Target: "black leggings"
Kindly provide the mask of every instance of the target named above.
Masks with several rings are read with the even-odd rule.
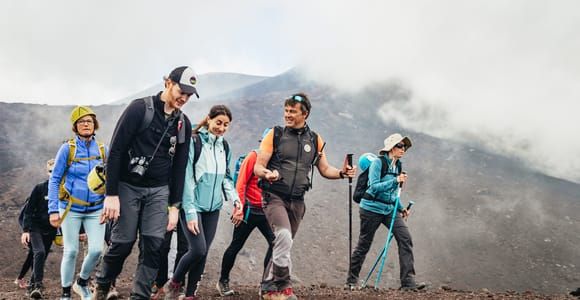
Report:
[[[265,238],[268,244],[268,249],[264,259],[264,267],[265,269],[271,257],[272,251],[272,245],[275,237],[267,220],[264,214],[262,215],[250,213],[246,224],[243,221],[240,225],[234,228],[232,241],[226,250],[223,256],[220,278],[220,281],[224,281],[229,280],[231,270],[234,265],[236,257],[239,252],[243,247],[246,241],[256,226]]]
[[[186,291],[186,296],[194,296],[198,283],[204,270],[208,252],[216,233],[217,226],[219,219],[219,211],[197,213],[198,219],[198,227],[200,231],[196,236],[187,228],[187,222],[184,211],[182,209],[180,215],[181,228],[188,242],[188,251],[181,259],[175,271],[172,282],[181,282],[184,280],[186,273],[189,273]]]

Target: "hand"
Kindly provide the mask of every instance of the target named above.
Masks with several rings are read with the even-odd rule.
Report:
[[[100,223],[103,224],[110,220],[117,221],[120,215],[120,208],[119,197],[117,196],[106,196],[104,202],[104,206],[103,211],[100,218]]]
[[[87,240],[87,236],[86,233],[81,233],[83,234],[79,234],[79,241],[83,242]]]
[[[193,235],[197,235],[200,231],[198,226],[198,222],[197,220],[187,221],[187,227],[189,231],[193,233]]]
[[[23,234],[22,232],[21,238],[21,242],[23,246],[27,247],[29,246],[30,238],[30,234],[28,232],[24,232]]]
[[[169,209],[168,218],[168,222],[166,230],[169,232],[169,231],[173,231],[176,227],[178,221],[179,209],[175,207],[170,207]]]
[[[60,215],[57,213],[51,213],[49,217],[49,221],[52,227],[53,226],[54,228],[58,228],[60,224]]]
[[[345,158],[342,169],[341,171],[343,175],[349,178],[353,178],[356,174],[356,166],[353,167],[353,166],[348,165],[348,162],[346,158]]]
[[[278,171],[277,170],[271,171],[267,169],[266,168],[264,178],[270,182],[279,180],[280,175]]]
[[[409,216],[410,216],[411,212],[410,210],[404,209],[403,210],[401,213],[402,218],[406,221],[407,221]]]
[[[237,227],[238,226],[243,222],[244,214],[242,209],[238,209],[238,207],[234,207],[234,209],[231,218],[232,223]]]
[[[408,177],[406,173],[401,173],[400,175],[396,177],[398,183],[402,183],[406,182],[407,178]]]

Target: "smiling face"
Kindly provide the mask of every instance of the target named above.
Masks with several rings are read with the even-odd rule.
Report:
[[[179,84],[172,81],[168,79],[167,86],[167,100],[166,102],[169,107],[173,109],[181,109],[188,101],[192,94],[184,93],[179,86]]]
[[[302,111],[302,107],[300,103],[296,103],[293,105],[286,105],[284,109],[284,116],[285,126],[291,128],[303,128],[305,125],[305,121],[307,116],[307,112]]]
[[[92,115],[87,115],[77,120],[75,124],[76,132],[79,136],[87,138],[92,136],[94,134],[95,130],[95,117]]]
[[[216,116],[213,118],[209,118],[208,116],[208,131],[216,136],[223,136],[226,132],[229,126],[231,121],[229,117],[225,114],[221,114]]]

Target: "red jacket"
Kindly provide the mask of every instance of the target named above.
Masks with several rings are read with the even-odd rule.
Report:
[[[240,167],[237,180],[236,187],[240,200],[243,206],[245,206],[247,200],[249,200],[250,207],[256,209],[262,209],[262,190],[258,186],[258,177],[254,175],[254,166],[256,162],[257,158],[257,151],[251,151],[246,157],[243,161]]]

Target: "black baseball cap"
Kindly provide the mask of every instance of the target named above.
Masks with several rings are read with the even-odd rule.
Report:
[[[178,84],[180,88],[183,93],[191,94],[195,94],[198,99],[199,95],[195,86],[197,82],[197,76],[193,69],[187,66],[182,66],[176,68],[169,74],[168,79]]]

